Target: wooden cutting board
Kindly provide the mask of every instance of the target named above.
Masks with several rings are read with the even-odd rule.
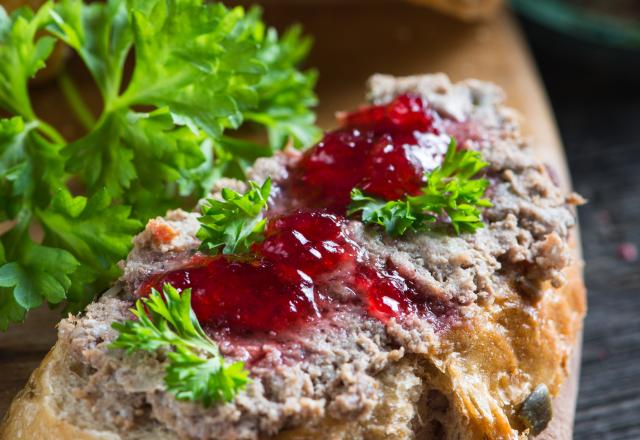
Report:
[[[307,32],[315,37],[315,47],[308,63],[320,71],[318,90],[320,101],[318,112],[320,125],[324,128],[335,126],[334,113],[339,110],[354,108],[363,102],[365,80],[375,72],[404,75],[445,71],[454,81],[471,77],[495,82],[506,90],[508,104],[521,112],[526,120],[526,130],[532,137],[536,151],[543,160],[554,165],[558,169],[563,188],[568,189],[570,182],[562,147],[546,96],[528,50],[510,13],[504,10],[495,18],[479,24],[466,24],[418,6],[394,2],[315,2],[311,5],[295,1],[284,4],[268,2],[265,13],[267,22],[281,27],[299,21]],[[55,324],[60,318],[59,312],[41,309],[31,313],[25,324],[11,329],[0,336],[0,414],[4,414],[13,396],[24,384],[28,377],[55,340]],[[49,85],[35,89],[36,107],[44,118],[62,127],[65,135],[72,137],[76,129],[71,114],[64,110],[60,95]],[[573,380],[568,381],[563,391],[562,404],[556,407],[556,420],[573,420],[577,374],[573,374]],[[554,439],[571,439],[570,422],[561,436]],[[91,101],[97,102],[91,88],[86,87]],[[578,345],[573,369],[577,371]]]

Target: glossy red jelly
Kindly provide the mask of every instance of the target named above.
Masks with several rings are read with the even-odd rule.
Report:
[[[400,198],[407,194],[414,195],[418,194],[425,181],[424,176],[425,169],[420,160],[418,155],[414,153],[421,149],[414,135],[409,133],[400,135],[385,135],[379,138],[369,153],[364,164],[364,175],[358,185],[365,193],[376,195],[388,200],[392,200]]]
[[[340,268],[352,268],[355,262],[358,251],[357,245],[350,240],[344,229],[346,225],[346,219],[321,211],[297,212],[291,215],[271,220],[265,232],[265,241],[253,247],[256,252],[274,264],[281,275],[288,279],[294,280],[300,277],[300,271],[310,278],[316,278],[324,274],[335,271]]]
[[[272,219],[268,224],[265,241],[254,246],[255,253],[242,258],[230,256],[195,256],[186,267],[153,277],[140,289],[142,294],[147,294],[153,286],[159,290],[163,284],[168,283],[181,290],[192,288],[192,306],[200,322],[219,328],[225,328],[237,333],[277,331],[295,324],[319,317],[321,309],[330,300],[318,292],[316,280],[326,274],[345,268],[353,270],[357,253],[356,245],[349,240],[345,231],[346,220],[324,212],[295,212],[282,218]]]
[[[324,207],[338,213],[343,213],[350,200],[350,191],[362,180],[364,172],[363,166],[367,156],[373,145],[375,138],[372,133],[355,128],[344,128],[326,134],[322,140],[305,154],[293,172],[292,192],[295,197],[304,201],[306,205],[319,208]]]
[[[398,97],[390,103],[386,105],[365,107],[354,112],[346,114],[342,119],[343,123],[347,126],[373,130],[375,133],[406,132],[418,131],[421,132],[438,132],[435,126],[436,114],[428,110],[422,99],[418,96],[409,94],[405,94]]]
[[[408,315],[415,314],[441,325],[443,322],[434,322],[439,318],[452,314],[453,310],[451,305],[427,293],[419,291],[412,281],[404,278],[392,267],[379,268],[368,265],[360,265],[356,273],[355,284],[356,290],[364,293],[363,297],[369,314],[383,322],[387,322],[390,318],[401,318]]]
[[[342,117],[343,127],[325,135],[324,139],[306,153],[292,173],[288,182],[279,182],[303,208],[292,213],[269,219],[263,242],[254,245],[251,253],[240,256],[196,256],[183,268],[154,276],[141,287],[140,294],[146,295],[152,287],[159,289],[166,282],[181,290],[191,287],[193,308],[198,318],[205,326],[239,334],[279,332],[322,317],[325,312],[346,299],[332,298],[332,285],[337,283],[353,292],[353,302],[371,316],[384,322],[410,314],[429,316],[446,314],[450,307],[418,291],[412,282],[403,278],[393,267],[382,267],[379,262],[370,261],[366,251],[351,239],[344,213],[354,187],[360,188],[367,193],[391,200],[419,192],[425,181],[425,173],[439,164],[446,150],[438,138],[440,122],[436,114],[427,107],[418,96],[404,95],[387,105],[364,108]],[[276,206],[270,212],[284,212]]]
[[[395,272],[384,272],[375,268],[367,266],[361,266],[356,274],[356,287],[358,291],[366,292],[366,304],[371,315],[385,322],[392,317],[397,316],[402,313],[406,313],[415,308],[411,301],[412,291],[411,286],[401,277]]]
[[[192,306],[200,322],[210,327],[232,331],[237,334],[279,331],[321,317],[323,312],[332,302],[325,285],[328,277],[352,289],[370,315],[384,322],[391,318],[411,313],[422,313],[426,311],[425,304],[411,283],[401,277],[395,270],[379,269],[370,264],[364,251],[349,238],[346,219],[321,211],[308,211],[270,220],[267,228],[265,241],[254,246],[254,253],[243,257],[227,256],[196,256],[183,268],[154,276],[140,288],[140,294],[147,295],[152,287],[159,289],[167,282],[180,290],[192,288]]]
[[[404,94],[387,105],[364,108],[342,117],[344,127],[325,135],[322,141],[308,151],[293,172],[292,192],[294,197],[301,199],[309,206],[328,208],[342,215],[350,201],[350,192],[356,186],[369,194],[391,200],[409,194],[416,195],[425,182],[424,177],[426,171],[433,169],[444,157],[443,146],[423,134],[439,134],[439,121],[435,113],[428,108],[419,97]]]
[[[217,328],[228,329],[236,333],[261,332],[277,331],[296,323],[319,316],[318,301],[312,280],[300,278],[295,282],[289,282],[280,278],[270,262],[257,259],[241,260],[225,256],[214,257],[196,257],[189,266],[155,277],[141,289],[144,295],[153,287],[159,289],[164,283],[169,283],[179,290],[192,288],[192,306],[200,322]]]

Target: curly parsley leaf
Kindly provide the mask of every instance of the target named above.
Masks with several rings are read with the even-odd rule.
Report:
[[[398,237],[408,231],[421,231],[448,224],[457,235],[463,232],[471,233],[484,226],[481,214],[483,208],[492,206],[489,200],[483,197],[489,183],[487,179],[474,177],[487,165],[478,152],[466,150],[457,150],[453,137],[443,161],[439,167],[426,174],[426,184],[419,195],[406,197],[400,200],[386,201],[363,194],[361,190],[354,188],[351,194],[351,203],[348,210],[349,215],[360,212],[363,222],[383,226],[388,234]]]
[[[149,218],[206,195],[220,177],[245,178],[245,171],[257,157],[269,156],[289,142],[298,147],[312,142],[317,134],[313,116],[315,73],[298,69],[311,44],[296,28],[280,37],[262,22],[259,9],[226,8],[221,3],[198,0],[108,0],[101,2],[63,0],[45,3],[36,13],[27,7],[8,14],[0,6],[0,110],[9,117],[0,120],[0,221],[11,221],[12,229],[1,236],[3,283],[0,289],[0,328],[24,318],[26,310],[45,301],[58,302],[64,297],[73,311],[84,305],[117,276],[116,262],[126,256],[133,236]],[[46,64],[56,43],[64,43],[82,60],[101,94],[103,108],[95,115],[85,106],[70,73],[60,72],[59,86],[86,134],[68,142],[57,130],[38,117],[29,97],[28,81]],[[41,246],[77,263],[60,270],[71,282],[61,278],[54,283],[45,275],[26,279],[27,270],[38,275],[46,264],[25,260],[31,246]],[[269,142],[265,144],[239,139],[237,130],[247,123],[265,129]],[[238,246],[247,246],[253,238],[249,222],[237,231]],[[44,229],[44,238],[32,242],[29,231]],[[66,189],[71,181],[80,194],[73,198]],[[132,76],[124,75],[125,60],[131,60]],[[28,283],[49,289],[38,293]]]
[[[457,234],[461,232],[472,232],[484,226],[481,215],[482,208],[491,207],[491,202],[483,197],[490,182],[484,178],[473,178],[489,164],[482,159],[479,152],[467,150],[457,150],[453,137],[442,165],[428,174],[426,186],[418,196],[408,198],[409,202],[423,212],[430,212],[439,217],[446,217]]]
[[[59,185],[60,179],[64,177],[64,163],[59,156],[60,146],[47,141],[38,131],[39,124],[37,121],[25,122],[22,117],[17,116],[7,119],[0,119],[0,189],[1,201],[0,210],[4,210],[5,218],[17,220],[16,228],[23,229],[27,227],[35,205],[49,203],[49,188],[53,185]]]
[[[308,52],[311,40],[301,36],[300,29],[294,28],[279,39],[275,30],[267,27],[260,21],[260,10],[255,8],[246,13],[242,8],[228,9],[218,3],[203,4],[196,0],[110,0],[103,4],[86,5],[80,0],[66,0],[54,8],[49,30],[75,49],[81,56],[101,89],[105,106],[97,125],[86,137],[69,145],[64,151],[70,157],[68,171],[81,175],[91,190],[106,184],[115,197],[129,193],[128,203],[136,205],[138,192],[128,190],[143,171],[155,163],[146,161],[139,167],[138,155],[124,136],[131,128],[132,108],[142,106],[166,110],[176,128],[187,127],[201,140],[199,162],[185,167],[180,180],[182,193],[196,191],[198,196],[205,195],[220,176],[244,177],[244,171],[257,157],[271,155],[291,139],[296,146],[310,145],[320,134],[314,125],[315,117],[309,108],[317,103],[313,89],[316,78],[315,71],[303,72],[296,67]],[[265,146],[253,143],[247,148],[238,150],[221,135],[225,130],[238,128],[246,120],[265,126],[270,143]],[[123,64],[129,52],[136,54],[131,81],[123,85]],[[170,184],[178,179],[174,175],[160,175],[155,181]],[[212,157],[210,163],[204,163],[207,157]]]
[[[111,197],[106,189],[97,192],[91,197],[78,196],[74,197],[65,189],[60,189],[53,199],[50,206],[42,210],[38,210],[36,215],[46,231],[45,243],[54,246],[68,250],[77,260],[83,263],[73,275],[75,288],[67,295],[70,302],[83,304],[83,296],[80,289],[88,283],[95,283],[97,279],[106,284],[119,274],[119,270],[115,263],[127,253],[130,247],[132,235],[139,231],[142,225],[140,221],[130,218],[130,208],[122,205],[113,206]]]
[[[27,237],[21,237],[19,252],[14,256],[14,260],[0,266],[0,311],[0,329],[5,331],[8,326],[9,322],[22,319],[27,310],[41,305],[45,300],[52,304],[56,304],[65,299],[67,290],[71,287],[71,277],[80,264],[69,252],[57,248],[39,245],[33,242]]]
[[[261,187],[253,181],[249,182],[250,189],[243,194],[240,194],[228,188],[224,188],[221,193],[223,201],[208,199],[202,209],[202,215],[199,219],[201,227],[196,235],[202,241],[200,249],[215,253],[221,250],[224,254],[240,253],[248,251],[253,243],[261,241],[266,223],[263,212],[266,207],[271,188],[271,180],[267,179]]]
[[[29,97],[27,83],[37,72],[45,66],[45,61],[52,52],[55,42],[54,38],[47,36],[41,36],[37,33],[49,19],[51,3],[47,3],[34,14],[28,7],[19,9],[9,16],[1,6],[0,11],[0,106],[16,115],[31,119],[35,117]]]
[[[67,167],[70,172],[82,174],[91,193],[105,187],[114,198],[120,198],[137,212],[148,213],[148,218],[166,211],[161,204],[155,208],[145,205],[145,196],[150,192],[154,194],[157,203],[160,194],[174,202],[180,196],[175,183],[205,159],[200,146],[204,138],[184,126],[176,126],[167,108],[161,108],[150,113],[128,112],[118,112],[107,115],[96,129],[87,136],[75,142],[68,144],[64,151],[70,156]]]
[[[103,3],[96,2],[88,5],[78,0],[63,0],[55,5],[50,14],[51,20],[46,28],[73,49],[82,59],[94,78],[103,96],[106,105],[111,105],[112,101],[117,97],[122,80],[124,63],[132,44],[131,27],[129,21],[129,13],[126,0],[110,0]]]
[[[0,330],[6,330],[10,322],[16,322],[23,319],[25,311],[17,302],[11,291],[3,287],[0,287]],[[6,261],[4,247],[0,241],[0,273],[2,273]],[[0,285],[4,283],[5,278],[0,275]]]
[[[414,213],[413,207],[407,200],[387,201],[365,195],[361,190],[354,188],[351,193],[351,203],[348,210],[348,216],[361,211],[361,218],[364,223],[375,224],[382,226],[389,235],[397,236],[402,235],[409,229],[415,229],[420,222],[435,221],[420,213]]]
[[[263,125],[267,128],[270,146],[276,149],[283,148],[289,139],[293,140],[294,146],[299,147],[311,145],[320,138],[321,132],[314,124],[315,116],[309,109],[317,104],[317,99],[313,91],[318,75],[315,71],[302,72],[293,68],[305,58],[311,47],[312,41],[310,37],[303,37],[299,25],[288,30],[279,41],[277,33],[274,29],[268,29],[262,38],[261,47],[257,57],[267,66],[267,71],[257,85],[259,101],[256,109],[246,113],[245,117],[249,120]]]
[[[2,197],[2,209],[4,213],[2,220],[17,217],[18,213],[22,210],[25,199],[29,199],[31,195],[32,180],[31,167],[26,145],[28,141],[32,127],[26,126],[22,117],[17,116],[9,119],[0,119],[0,193]],[[28,210],[28,206],[23,208]]]
[[[122,349],[129,353],[139,350],[154,352],[158,350],[174,350],[167,353],[168,361],[164,380],[168,390],[174,394],[178,400],[188,400],[201,402],[207,408],[215,402],[230,401],[250,380],[242,362],[226,364],[216,345],[203,331],[191,307],[191,290],[188,289],[180,293],[169,284],[164,284],[162,294],[153,289],[148,298],[139,299],[131,310],[137,319],[113,323],[112,327],[119,332],[118,338],[109,346],[115,349]]]

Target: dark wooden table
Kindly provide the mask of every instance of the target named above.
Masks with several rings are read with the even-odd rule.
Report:
[[[629,71],[632,55],[612,52],[605,53],[580,44],[564,43],[557,38],[530,25],[525,27],[550,97],[564,143],[575,189],[590,201],[579,210],[584,255],[586,262],[585,276],[588,289],[589,310],[585,324],[582,369],[574,438],[582,440],[640,439],[640,262],[626,262],[616,254],[621,243],[640,245],[640,87],[637,81],[640,71]]]

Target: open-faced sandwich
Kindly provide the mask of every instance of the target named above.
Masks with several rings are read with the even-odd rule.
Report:
[[[542,433],[552,417],[552,402],[568,374],[568,362],[580,330],[585,307],[579,260],[572,257],[573,205],[580,203],[580,196],[561,192],[550,167],[537,161],[521,136],[516,112],[502,106],[502,92],[494,85],[474,80],[452,84],[444,74],[399,78],[377,75],[369,81],[370,106],[338,116],[340,126],[307,151],[288,150],[257,162],[249,174],[252,183],[223,179],[209,199],[201,201],[197,212],[172,211],[149,222],[135,242],[119,281],[81,314],[70,316],[59,324],[59,340],[11,407],[1,431],[3,439],[439,439],[522,439]]]

